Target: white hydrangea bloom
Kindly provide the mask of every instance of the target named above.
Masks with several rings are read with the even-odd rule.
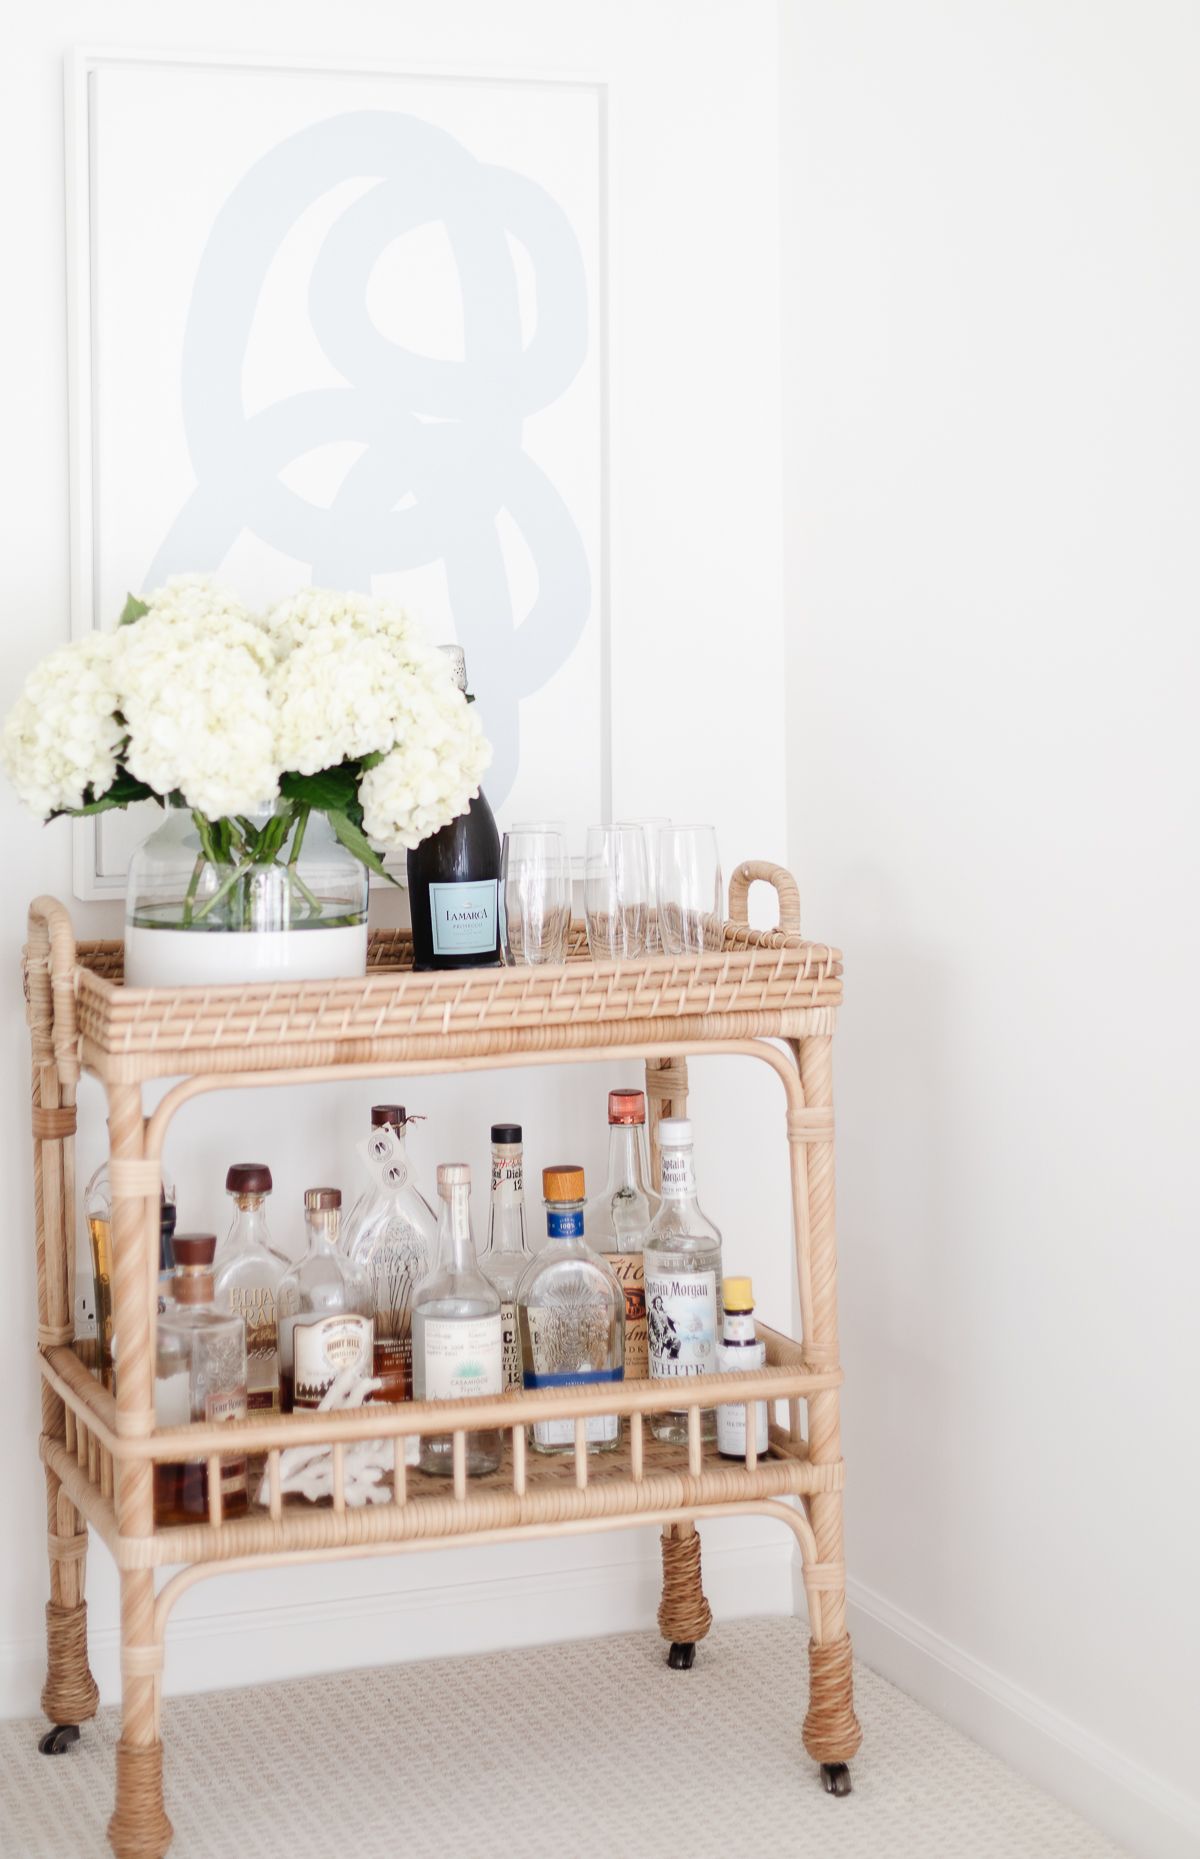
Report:
[[[34,668],[4,724],[2,752],[5,767],[22,803],[43,819],[58,809],[82,806],[89,788],[93,799],[100,797],[112,783],[117,769],[117,753],[125,731],[115,715],[119,705],[115,675],[117,641],[113,635],[97,633],[54,651]]]
[[[389,753],[363,776],[359,789],[366,835],[381,852],[411,849],[463,812],[478,792],[481,777],[493,755],[474,710],[446,675],[444,661],[440,683],[431,685],[412,681],[409,696],[410,727]]]
[[[131,773],[162,795],[178,789],[190,806],[210,819],[252,811],[276,798],[280,771],[269,682],[275,654],[267,631],[226,594],[199,581],[177,579],[148,597],[149,613],[118,633],[117,675],[121,707],[130,731],[124,760]]]

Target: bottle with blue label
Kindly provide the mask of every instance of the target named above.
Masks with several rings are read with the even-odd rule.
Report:
[[[498,893],[501,842],[492,811],[482,789],[463,813],[406,855],[415,969],[427,971],[499,965]],[[454,682],[465,694],[467,689],[465,655],[458,646],[443,646]]]
[[[517,1291],[518,1322],[521,1340],[524,1387],[528,1390],[620,1383],[624,1375],[624,1292],[606,1262],[587,1245],[584,1232],[585,1181],[582,1167],[562,1165],[543,1170],[543,1187],[547,1216],[547,1242],[523,1275]],[[567,1418],[536,1421],[530,1429],[532,1448],[547,1455],[574,1450],[575,1422]],[[585,1433],[588,1453],[615,1450],[621,1442],[621,1416],[600,1414],[586,1418]]]

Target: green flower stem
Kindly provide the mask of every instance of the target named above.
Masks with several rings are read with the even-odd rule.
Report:
[[[196,920],[206,917],[246,874],[252,868],[253,860],[247,859],[232,870],[229,876],[215,893],[203,903],[195,913]]]
[[[195,862],[183,904],[183,928],[191,927],[193,919],[193,906],[201,876],[208,862],[202,853]]]
[[[296,824],[295,833],[289,855],[288,862],[289,868],[294,868],[298,862],[311,810],[309,806],[305,804],[299,807],[295,815]]]

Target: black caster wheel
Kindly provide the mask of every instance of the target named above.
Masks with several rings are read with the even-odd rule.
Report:
[[[39,1752],[45,1755],[58,1755],[68,1752],[80,1739],[80,1731],[77,1725],[71,1724],[56,1725],[40,1738],[38,1745]]]
[[[694,1642],[677,1642],[671,1644],[667,1658],[667,1663],[670,1669],[677,1670],[689,1670],[693,1666],[696,1648]]]
[[[851,1775],[848,1766],[844,1763],[821,1763],[821,1777],[825,1791],[833,1796],[844,1797],[849,1795],[852,1791]]]

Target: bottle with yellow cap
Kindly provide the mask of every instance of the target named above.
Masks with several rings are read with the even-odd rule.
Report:
[[[547,1216],[547,1241],[524,1274],[516,1291],[525,1389],[535,1389],[620,1382],[624,1374],[624,1294],[608,1264],[586,1243],[584,1228],[585,1179],[581,1166],[562,1165],[543,1170],[543,1187]],[[530,1430],[533,1449],[546,1454],[574,1450],[575,1422],[568,1418],[536,1421]],[[595,1415],[586,1418],[585,1433],[588,1453],[615,1450],[621,1439],[621,1421],[618,1415]]]
[[[751,1371],[766,1365],[766,1345],[756,1337],[752,1280],[748,1277],[726,1277],[723,1282],[723,1320],[722,1341],[717,1347],[717,1372]],[[722,1456],[744,1459],[746,1452],[746,1404],[724,1404],[717,1407],[717,1449]],[[766,1402],[754,1403],[755,1453],[764,1457],[768,1448],[768,1411]]]

